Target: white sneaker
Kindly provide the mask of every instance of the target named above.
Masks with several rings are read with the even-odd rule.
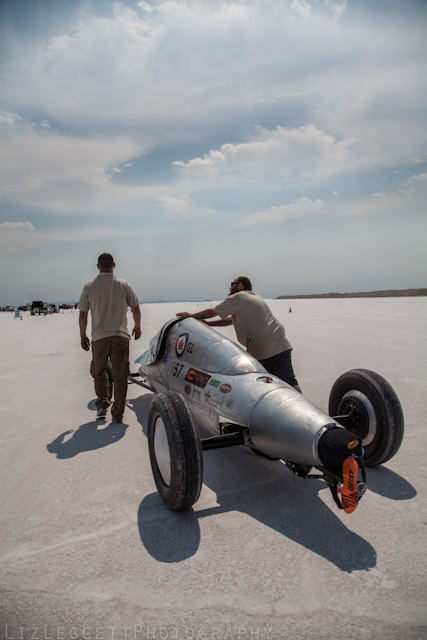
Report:
[[[97,411],[97,415],[96,417],[101,419],[105,419],[107,415],[107,410],[106,408],[102,408]]]

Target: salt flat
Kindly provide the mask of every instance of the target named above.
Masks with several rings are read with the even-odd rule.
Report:
[[[294,348],[293,365],[304,394],[326,411],[329,392],[334,380],[347,369],[361,367],[377,371],[392,384],[402,402],[407,431],[401,449],[394,458],[380,468],[368,470],[369,491],[354,514],[339,513],[325,484],[293,477],[282,464],[255,457],[242,448],[205,452],[204,486],[199,502],[187,513],[171,513],[160,502],[151,473],[145,429],[151,394],[134,385],[130,386],[124,424],[96,423],[93,386],[89,373],[90,355],[80,349],[76,311],[44,317],[23,316],[22,322],[0,313],[1,343],[1,467],[2,506],[0,564],[1,581],[0,632],[6,640],[106,640],[279,639],[419,639],[427,637],[426,586],[427,464],[426,460],[427,370],[427,298],[362,299],[269,301],[274,312],[284,323]],[[149,340],[164,322],[181,310],[200,310],[210,303],[142,304],[142,339],[131,343],[131,363],[146,347]],[[234,329],[226,327],[220,331],[234,340]]]

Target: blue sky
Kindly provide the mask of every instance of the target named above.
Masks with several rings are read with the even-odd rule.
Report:
[[[104,251],[114,254],[117,275],[130,281],[141,300],[219,299],[227,295],[230,281],[240,274],[250,276],[255,290],[266,297],[289,294],[426,287],[427,259],[426,186],[427,182],[426,55],[427,4],[423,1],[241,0],[158,0],[135,2],[27,0],[0,1],[1,66],[0,131],[1,138],[0,243],[2,277],[0,305],[21,304],[34,299],[57,301],[78,299],[83,284],[96,275],[97,256]]]

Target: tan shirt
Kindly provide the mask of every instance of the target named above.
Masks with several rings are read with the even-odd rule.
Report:
[[[223,319],[231,315],[238,341],[245,346],[250,354],[259,360],[272,357],[293,348],[286,337],[284,327],[275,317],[266,303],[258,294],[245,290],[231,295],[212,309]]]
[[[78,305],[79,309],[85,312],[91,311],[92,321],[92,341],[116,335],[130,338],[127,321],[127,307],[136,307],[139,303],[138,298],[129,283],[117,277],[112,273],[100,273],[95,279],[85,284]]]

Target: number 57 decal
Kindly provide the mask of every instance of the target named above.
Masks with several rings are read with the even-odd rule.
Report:
[[[173,376],[178,378],[181,372],[184,367],[184,364],[176,363],[172,368],[172,374]]]

